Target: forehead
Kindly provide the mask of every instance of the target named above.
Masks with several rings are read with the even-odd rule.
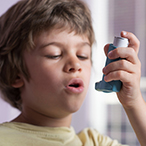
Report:
[[[72,45],[70,43],[76,44],[81,43],[85,43],[89,45],[90,47],[91,45],[87,36],[87,35],[84,34],[84,35],[75,34],[77,33],[73,31],[73,32],[68,31],[70,30],[64,30],[54,29],[50,31],[45,31],[45,30],[40,33],[34,37],[34,41],[35,47],[39,47],[44,44],[46,43],[53,42],[59,42],[63,44],[70,45],[68,44]]]

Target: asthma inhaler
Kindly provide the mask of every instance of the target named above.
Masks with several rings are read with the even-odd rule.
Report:
[[[123,83],[119,80],[115,80],[110,82],[105,82],[104,80],[104,76],[106,75],[103,75],[102,81],[95,83],[95,89],[98,91],[107,92],[105,93],[115,92],[119,92],[121,88],[122,84]],[[120,37],[115,37],[114,39],[114,43],[109,45],[108,53],[109,52],[111,52],[109,51],[116,49],[114,48],[123,47],[128,47],[128,39]],[[118,60],[121,58],[115,59],[112,60],[107,57],[106,61],[106,65],[104,66],[106,66],[110,63]]]

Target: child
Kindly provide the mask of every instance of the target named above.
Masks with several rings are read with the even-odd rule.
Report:
[[[100,134],[96,130],[88,128],[76,135],[73,128],[70,126],[72,114],[80,108],[85,97],[88,88],[90,77],[90,73],[92,65],[91,56],[92,53],[91,48],[94,41],[94,34],[92,26],[90,12],[86,5],[79,0],[21,0],[7,11],[0,19],[0,89],[4,96],[3,98],[14,107],[20,109],[21,113],[17,118],[10,122],[4,123],[0,125],[0,146],[31,146],[33,145],[38,146],[42,145],[61,146],[120,146],[118,142]],[[104,71],[106,82],[113,80],[120,80],[123,82],[123,86],[121,90],[117,95],[127,114],[142,146],[144,146],[146,142],[146,126],[145,115],[146,106],[140,91],[140,62],[137,56],[139,47],[139,42],[133,34],[128,32],[122,32],[121,36],[129,39],[129,47],[125,48],[118,48],[108,54],[109,58],[114,59],[120,57],[125,59],[110,64],[102,70]],[[105,53],[107,54],[108,44],[105,47]]]

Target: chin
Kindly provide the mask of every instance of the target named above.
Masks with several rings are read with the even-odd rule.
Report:
[[[81,103],[79,102],[75,102],[77,103],[72,103],[68,108],[68,109],[70,113],[74,113],[78,111],[81,107],[82,105],[82,101]]]
[[[69,111],[72,113],[73,113],[77,112],[80,108],[81,107],[77,107],[73,108]]]
[[[84,95],[86,94],[81,94],[83,95],[73,97],[68,100],[67,99],[65,103],[64,101],[64,105],[63,103],[62,107],[64,110],[65,111],[68,113],[72,113],[70,114],[77,112],[81,107],[86,96]]]

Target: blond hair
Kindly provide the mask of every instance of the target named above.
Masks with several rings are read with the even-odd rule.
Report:
[[[34,43],[33,41],[35,36],[36,36],[44,30],[59,29],[66,30],[64,29],[69,28],[70,32],[74,31],[80,35],[86,35],[92,45],[94,41],[94,32],[93,32],[91,16],[90,11],[86,5],[82,1],[78,0],[21,0],[14,5],[5,13],[0,17],[0,89],[3,95],[5,100],[11,104],[12,106],[21,110],[21,101],[20,90],[16,88],[12,87],[12,85],[18,77],[18,74],[23,74],[26,79],[29,80],[29,74],[27,68],[23,59],[23,51],[26,49],[34,48]]]

